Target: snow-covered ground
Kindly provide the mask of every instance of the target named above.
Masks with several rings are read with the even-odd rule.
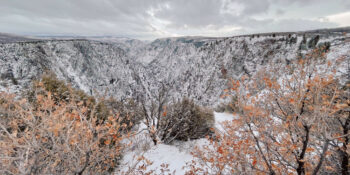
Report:
[[[186,165],[186,162],[190,162],[193,158],[191,152],[195,146],[199,146],[199,147],[208,143],[208,140],[204,138],[202,139],[194,140],[183,142],[176,142],[171,145],[168,145],[160,143],[155,146],[151,143],[146,133],[140,135],[133,139],[135,146],[125,153],[122,161],[121,166],[122,171],[127,171],[127,167],[133,167],[137,162],[137,158],[143,155],[144,157],[153,162],[153,164],[147,168],[151,170],[159,169],[163,163],[168,164],[171,172],[175,170],[175,173],[181,175],[185,173],[186,169],[182,168]],[[221,123],[225,121],[230,121],[235,118],[233,114],[225,113],[214,113],[215,117],[215,126],[217,130],[222,130]]]

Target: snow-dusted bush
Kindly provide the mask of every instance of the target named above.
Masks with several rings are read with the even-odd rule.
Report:
[[[118,115],[120,122],[125,124],[131,128],[133,124],[138,122],[140,119],[136,117],[135,113],[132,111],[137,110],[136,103],[132,100],[118,101],[112,98],[107,99],[101,98],[97,100],[95,97],[87,95],[86,93],[81,90],[76,89],[67,84],[63,81],[58,79],[55,74],[48,72],[50,73],[45,74],[38,80],[34,81],[31,90],[27,91],[25,95],[29,102],[30,102],[35,106],[37,106],[37,101],[35,97],[39,94],[43,95],[47,92],[51,93],[52,98],[56,104],[63,102],[71,102],[80,103],[88,109],[88,117],[92,110],[95,106],[95,110],[94,112],[98,119],[97,122],[101,123],[108,119],[109,116],[114,115]]]
[[[36,95],[40,94],[44,96],[45,92],[50,92],[54,101],[57,103],[62,102],[67,102],[72,101],[79,102],[83,102],[84,105],[91,108],[96,102],[95,98],[93,97],[88,95],[82,91],[71,87],[70,85],[65,83],[63,80],[59,80],[54,73],[48,72],[40,77],[38,80],[33,81],[32,86],[30,90],[26,91],[25,96],[29,102],[34,103],[36,102]]]
[[[155,145],[160,141],[168,144],[175,140],[182,140],[195,139],[203,137],[210,134],[210,129],[213,127],[214,121],[213,111],[200,106],[195,104],[193,100],[185,98],[179,101],[169,102],[168,97],[169,91],[164,85],[159,91],[158,95],[152,98],[148,104],[145,99],[140,101],[140,106],[137,111],[139,115],[144,118],[144,123],[147,127],[148,132]]]
[[[186,98],[185,98],[180,101],[174,103],[166,108],[165,115],[161,119],[161,128],[165,131],[161,137],[164,143],[169,143],[174,140],[183,140],[196,139],[204,137],[211,133],[211,129],[213,126],[215,121],[213,111],[200,106],[195,104],[194,101]]]

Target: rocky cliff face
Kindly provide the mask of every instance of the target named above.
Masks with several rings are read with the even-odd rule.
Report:
[[[118,98],[138,97],[142,95],[152,96],[156,94],[160,87],[165,86],[169,88],[171,93],[174,98],[185,96],[192,98],[203,105],[214,105],[218,103],[220,96],[225,88],[229,77],[238,77],[244,74],[252,75],[261,67],[266,65],[269,61],[282,62],[286,63],[311,49],[322,45],[329,46],[328,56],[333,58],[350,55],[350,35],[334,32],[323,33],[317,32],[309,33],[295,33],[254,35],[224,38],[187,37],[158,39],[152,42],[146,42],[130,39],[100,40],[96,39],[52,40],[32,41],[5,43],[0,43],[0,86],[2,90],[9,90],[13,92],[18,92],[30,86],[31,81],[37,78],[46,71],[52,71],[59,77],[90,94],[97,94],[111,96]]]

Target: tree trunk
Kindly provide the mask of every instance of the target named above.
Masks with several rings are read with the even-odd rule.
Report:
[[[347,145],[349,142],[349,138],[350,137],[346,136],[342,147],[340,151],[341,161],[341,169],[342,175],[348,175],[349,173],[349,156],[347,152]],[[345,135],[349,134],[348,133],[350,122],[350,112],[348,116],[348,117],[343,126],[343,134]]]
[[[157,139],[156,135],[152,133],[151,135],[150,135],[152,140],[155,146],[156,144],[157,146]]]
[[[341,150],[340,155],[341,153],[341,171],[342,175],[348,175],[349,173],[348,167],[349,163],[349,155],[345,152],[347,151]],[[346,147],[347,146],[343,146],[343,148],[345,147],[346,150]]]
[[[306,132],[305,137],[305,139],[303,141],[303,145],[302,150],[297,161],[298,162],[297,173],[299,175],[304,175],[305,173],[305,169],[304,164],[305,166],[304,160],[303,160],[305,155],[309,139],[309,129],[311,129],[307,126],[304,126],[305,132]]]

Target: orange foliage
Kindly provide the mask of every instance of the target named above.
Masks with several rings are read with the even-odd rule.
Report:
[[[224,131],[217,132],[216,140],[212,140],[209,146],[196,149],[192,154],[200,160],[191,162],[187,166],[191,170],[186,174],[235,174],[264,174],[302,174],[335,173],[340,171],[336,166],[342,162],[342,157],[335,161],[333,157],[338,157],[339,148],[344,146],[346,134],[344,136],[344,121],[350,119],[345,111],[349,108],[349,103],[344,103],[344,91],[339,84],[338,80],[332,71],[337,66],[328,60],[326,68],[319,69],[319,65],[324,65],[323,56],[316,50],[303,58],[297,59],[292,66],[271,66],[271,70],[265,72],[274,72],[274,74],[266,73],[263,78],[260,74],[250,78],[245,77],[238,80],[232,80],[231,91],[238,99],[239,112],[236,120],[225,124]],[[264,83],[267,87],[261,91],[258,84]],[[347,154],[348,149],[342,153]],[[332,140],[333,145],[329,144]]]
[[[36,96],[36,106],[34,107],[25,100],[17,100],[12,94],[0,93],[0,110],[1,114],[0,123],[0,173],[5,174],[103,174],[112,171],[115,167],[120,156],[120,151],[122,148],[119,121],[114,117],[109,117],[104,123],[99,123],[96,115],[90,113],[87,117],[87,111],[81,103],[76,103],[74,101],[55,103],[52,97],[52,93],[48,92]]]

